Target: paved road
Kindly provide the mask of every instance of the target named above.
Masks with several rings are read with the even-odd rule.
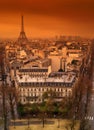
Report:
[[[19,126],[28,125],[28,120],[24,121],[20,121],[22,120],[18,121],[16,120],[15,122],[13,121],[10,122],[10,125],[13,126],[14,126],[14,122],[15,124],[15,126]],[[42,121],[37,119],[35,120],[31,119],[30,121],[29,119],[29,124],[37,125],[42,124]],[[45,124],[49,125],[54,124],[55,124],[55,121],[53,120],[45,120]]]

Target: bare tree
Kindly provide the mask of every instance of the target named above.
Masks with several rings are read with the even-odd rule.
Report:
[[[6,71],[6,67],[5,63],[6,65],[6,61],[5,57],[6,59],[4,47],[2,48],[0,48],[1,52],[0,50],[0,67],[1,71],[0,69],[1,73],[1,78],[2,82],[1,80],[0,91],[2,103],[2,109],[4,124],[4,130],[7,130],[8,128],[8,122],[9,124],[8,120],[9,122],[8,117],[10,116],[7,116],[11,113],[13,119],[14,117],[14,105],[17,100],[17,95],[18,97],[17,93],[16,88],[12,86],[8,86],[6,78],[7,78]]]

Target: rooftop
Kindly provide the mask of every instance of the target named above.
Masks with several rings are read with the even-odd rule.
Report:
[[[51,86],[56,85],[57,86],[58,85],[63,86],[67,84],[71,84],[71,85],[75,82],[76,76],[77,75],[72,74],[74,75],[63,75],[60,77],[50,77],[46,78],[40,77],[34,77],[31,75],[23,75],[21,76],[17,75],[17,82],[22,86],[33,86],[38,85],[39,87],[39,85],[43,86],[41,85]]]

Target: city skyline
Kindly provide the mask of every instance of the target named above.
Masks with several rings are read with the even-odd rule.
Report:
[[[24,17],[24,22],[25,30],[27,37],[52,37],[58,35],[74,35],[72,36],[79,35],[84,37],[88,37],[93,38],[94,36],[94,31],[93,33],[94,27],[94,20],[93,16],[94,8],[94,2],[91,0],[86,0],[80,1],[82,0],[77,1],[73,0],[57,0],[53,1],[47,0],[33,0],[23,1],[21,0],[18,2],[15,0],[14,1],[10,0],[2,0],[4,1],[0,1],[0,18],[1,16],[0,25],[0,39],[3,38],[17,38],[19,35],[20,30],[21,22],[20,18],[23,13]]]

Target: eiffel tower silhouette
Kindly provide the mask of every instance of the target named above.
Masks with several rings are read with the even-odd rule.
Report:
[[[25,33],[24,28],[24,18],[25,17],[21,16],[21,30],[20,34],[18,38],[18,42],[21,44],[25,44],[29,41],[28,40]]]

